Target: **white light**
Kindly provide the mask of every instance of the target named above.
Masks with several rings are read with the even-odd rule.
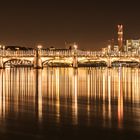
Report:
[[[42,45],[38,45],[37,47],[38,49],[42,49]]]
[[[109,50],[111,47],[111,45],[108,45]]]
[[[75,43],[74,45],[74,49],[77,49],[78,47]]]

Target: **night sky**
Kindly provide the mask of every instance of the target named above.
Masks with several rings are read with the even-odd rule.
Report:
[[[140,4],[135,0],[128,2],[129,1],[115,0],[109,1],[105,0],[103,1],[97,0],[90,1],[86,0],[82,2],[82,0],[52,0],[48,1],[38,0],[20,0],[18,1],[14,0],[1,1],[0,6],[0,42],[5,45],[18,45],[22,46],[33,47],[40,43],[46,47],[53,46],[57,48],[65,48],[65,42],[69,43],[73,42],[77,42],[80,49],[99,49],[107,45],[108,40],[113,39],[117,40],[117,24],[124,24],[125,39],[129,39],[131,38],[136,39],[140,38]]]

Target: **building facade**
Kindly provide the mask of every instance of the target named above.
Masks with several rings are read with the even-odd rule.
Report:
[[[126,43],[126,48],[127,52],[139,52],[140,50],[140,39],[136,40],[127,40]]]

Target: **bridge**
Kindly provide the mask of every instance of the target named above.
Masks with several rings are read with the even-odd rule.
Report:
[[[79,50],[76,48],[70,50],[70,49],[65,50],[63,49],[56,50],[42,49],[36,48],[38,49],[30,50],[10,50],[0,49],[0,68],[13,67],[19,67],[23,66],[24,67],[29,66],[35,68],[42,68],[46,66],[68,66],[76,68],[80,65],[83,64],[87,64],[102,63],[106,65],[107,67],[111,67],[115,62],[118,63],[137,63],[139,67],[140,63],[140,53],[124,52],[115,52],[105,53],[98,51],[85,51]]]

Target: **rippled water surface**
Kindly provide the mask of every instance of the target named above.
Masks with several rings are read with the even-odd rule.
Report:
[[[81,68],[77,69],[69,68],[45,68],[41,70],[36,70],[28,68],[20,68],[16,69],[10,69],[0,70],[0,139],[8,139],[12,138],[17,139],[24,139],[28,138],[35,139],[87,139],[91,138],[98,139],[140,139],[140,69],[135,68],[115,68],[111,69],[103,68]]]

